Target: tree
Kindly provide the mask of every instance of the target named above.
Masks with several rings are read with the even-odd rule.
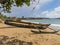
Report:
[[[10,12],[12,6],[17,6],[18,7],[23,5],[25,3],[28,7],[30,4],[30,0],[0,0],[0,11],[2,9],[1,13],[2,11],[6,12]]]
[[[7,16],[2,14],[1,12],[0,15],[0,19],[4,20],[8,17]]]

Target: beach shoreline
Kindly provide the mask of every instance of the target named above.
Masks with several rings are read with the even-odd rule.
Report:
[[[26,28],[17,27],[4,24],[5,23],[0,23],[0,35],[5,35],[11,37],[15,37],[20,40],[28,42],[32,42],[33,44],[34,45],[60,45],[60,41],[59,38],[60,40],[60,35],[58,35],[54,33],[51,33],[54,31],[50,29],[49,28],[45,29],[44,28],[44,32],[52,32],[50,33],[35,33],[30,31],[33,30],[39,32],[38,29]],[[59,33],[60,33],[60,32],[59,31]],[[42,31],[43,31],[43,30],[42,30]]]

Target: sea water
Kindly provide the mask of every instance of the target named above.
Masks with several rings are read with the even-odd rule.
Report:
[[[30,20],[26,20],[24,21],[33,22],[43,23],[52,24],[60,24],[60,19],[56,19],[52,18],[54,19],[42,19]]]
[[[36,20],[38,19],[34,20],[24,20],[28,22],[33,22],[45,24],[51,24],[51,25],[47,27],[56,31],[60,31],[60,19],[56,19],[52,18],[54,19],[44,19]]]

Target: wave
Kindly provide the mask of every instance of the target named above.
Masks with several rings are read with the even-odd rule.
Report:
[[[38,22],[35,22],[24,20],[22,20],[20,21],[27,22],[39,24],[51,24],[49,23]]]
[[[47,27],[49,28],[56,31],[60,31],[60,24],[52,24],[49,26]]]
[[[39,22],[33,22],[25,20],[21,20],[25,22],[35,23],[39,24]]]

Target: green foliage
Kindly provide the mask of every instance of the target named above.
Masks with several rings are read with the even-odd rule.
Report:
[[[0,18],[4,17],[2,16],[4,15],[0,13]]]
[[[20,6],[24,6],[22,5],[25,4],[28,6],[30,5],[30,0],[0,0],[0,4],[1,4],[0,8],[3,8],[3,11],[6,12],[10,12],[12,6],[14,5],[18,7]]]
[[[0,13],[0,19],[4,20],[8,17]]]

